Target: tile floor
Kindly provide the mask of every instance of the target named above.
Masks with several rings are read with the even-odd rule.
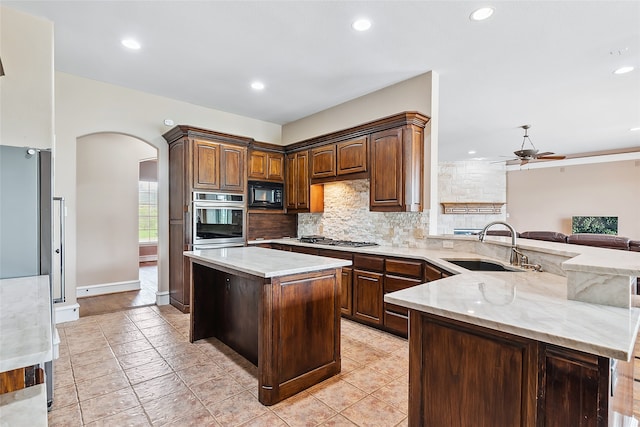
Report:
[[[408,401],[408,346],[406,340],[342,319],[342,373],[271,407],[262,406],[257,399],[256,368],[217,340],[202,340],[190,345],[188,341],[189,317],[171,306],[150,306],[111,313],[83,317],[76,321],[57,325],[61,336],[60,357],[55,362],[54,389],[54,404],[49,416],[49,426],[147,426],[151,425],[200,426],[406,426]]]
[[[145,263],[140,265],[139,272],[140,290],[88,297],[77,298],[78,303],[80,307],[80,317],[113,312],[121,310],[126,307],[139,307],[148,306],[156,304],[157,280],[157,265],[154,263]]]

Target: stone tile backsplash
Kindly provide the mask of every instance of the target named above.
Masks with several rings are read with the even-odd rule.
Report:
[[[408,212],[404,213],[376,212],[369,212],[369,179],[343,181],[325,184],[324,191],[324,212],[315,214],[307,213],[298,214],[298,236],[316,234],[332,238],[359,241],[372,241],[377,243],[399,247],[423,247],[426,243],[424,237],[428,234],[429,212]]]
[[[369,211],[369,179],[325,183],[324,192],[324,212],[315,214],[307,213],[298,214],[298,235],[319,234],[330,238],[363,241],[372,241],[391,246],[425,248],[429,244],[424,237],[428,234],[430,211],[394,213]],[[440,162],[439,167],[439,201],[454,202],[506,202],[506,171],[503,164],[498,165],[480,161],[460,161],[458,162]],[[506,220],[506,205],[501,214],[494,215],[442,214],[442,207],[438,206],[438,234],[453,234],[455,228],[466,228],[479,229],[491,221]]]

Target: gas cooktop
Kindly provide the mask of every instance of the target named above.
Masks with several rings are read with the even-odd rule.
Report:
[[[322,236],[316,235],[312,235],[310,236],[302,236],[299,240],[300,242],[317,244],[322,245],[334,246],[357,247],[373,246],[377,246],[379,244],[372,242],[353,241],[343,240],[336,240]]]

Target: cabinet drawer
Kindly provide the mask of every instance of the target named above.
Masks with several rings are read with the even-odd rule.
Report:
[[[320,249],[318,251],[318,255],[320,256],[324,256],[328,257],[348,260],[352,260],[352,254],[348,252],[338,251],[334,250]]]
[[[294,252],[308,254],[314,255],[318,255],[319,250],[316,248],[309,247],[295,246],[291,246],[291,251]]]
[[[396,274],[422,279],[422,267],[423,263],[419,261],[414,261],[397,259],[387,258],[386,261],[386,272]]]
[[[366,270],[377,271],[383,272],[384,268],[384,258],[382,257],[356,254],[353,260],[355,268],[358,268]]]
[[[425,263],[425,277],[427,281],[433,281],[442,278],[442,271],[439,269],[427,263],[426,265]]]
[[[413,279],[388,275],[386,275],[384,282],[384,293],[387,293],[409,288],[423,283],[422,279]]]
[[[384,317],[384,326],[402,335],[407,336],[408,334],[408,309],[391,304],[385,304]]]

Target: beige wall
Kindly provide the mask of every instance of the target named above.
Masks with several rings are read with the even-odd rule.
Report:
[[[137,281],[139,276],[138,255],[138,181],[140,161],[156,156],[157,149],[138,139],[129,136],[116,134],[94,134],[77,139],[77,163],[76,167],[77,193],[77,234],[81,237],[77,241],[77,286],[82,286]]]
[[[78,283],[77,271],[78,265],[78,241],[92,237],[79,234],[77,226],[78,210],[76,188],[77,138],[96,133],[110,132],[133,136],[157,148],[158,154],[159,206],[159,252],[158,256],[159,292],[168,292],[168,145],[161,135],[170,129],[163,124],[164,119],[171,119],[177,124],[186,124],[238,135],[250,136],[265,142],[279,143],[281,129],[279,125],[235,115],[79,77],[56,71],[55,77],[56,145],[56,180],[55,189],[56,195],[65,197],[67,203],[66,254],[66,284],[67,305],[75,304],[76,287]]]
[[[520,232],[530,230],[549,230],[571,234],[571,217],[575,215],[619,216],[619,235],[640,240],[640,160],[629,160],[612,162],[526,170],[511,171],[507,172],[507,204],[508,220]]]
[[[404,111],[417,111],[430,116],[432,107],[431,93],[432,81],[432,72],[423,74],[327,109],[293,122],[286,124],[282,127],[282,141],[284,145],[355,126],[360,124]]]
[[[53,27],[51,22],[18,12],[4,7],[0,7],[0,55],[5,72],[5,76],[0,77],[0,144],[14,146],[27,146],[37,148],[52,148],[53,142]]]

